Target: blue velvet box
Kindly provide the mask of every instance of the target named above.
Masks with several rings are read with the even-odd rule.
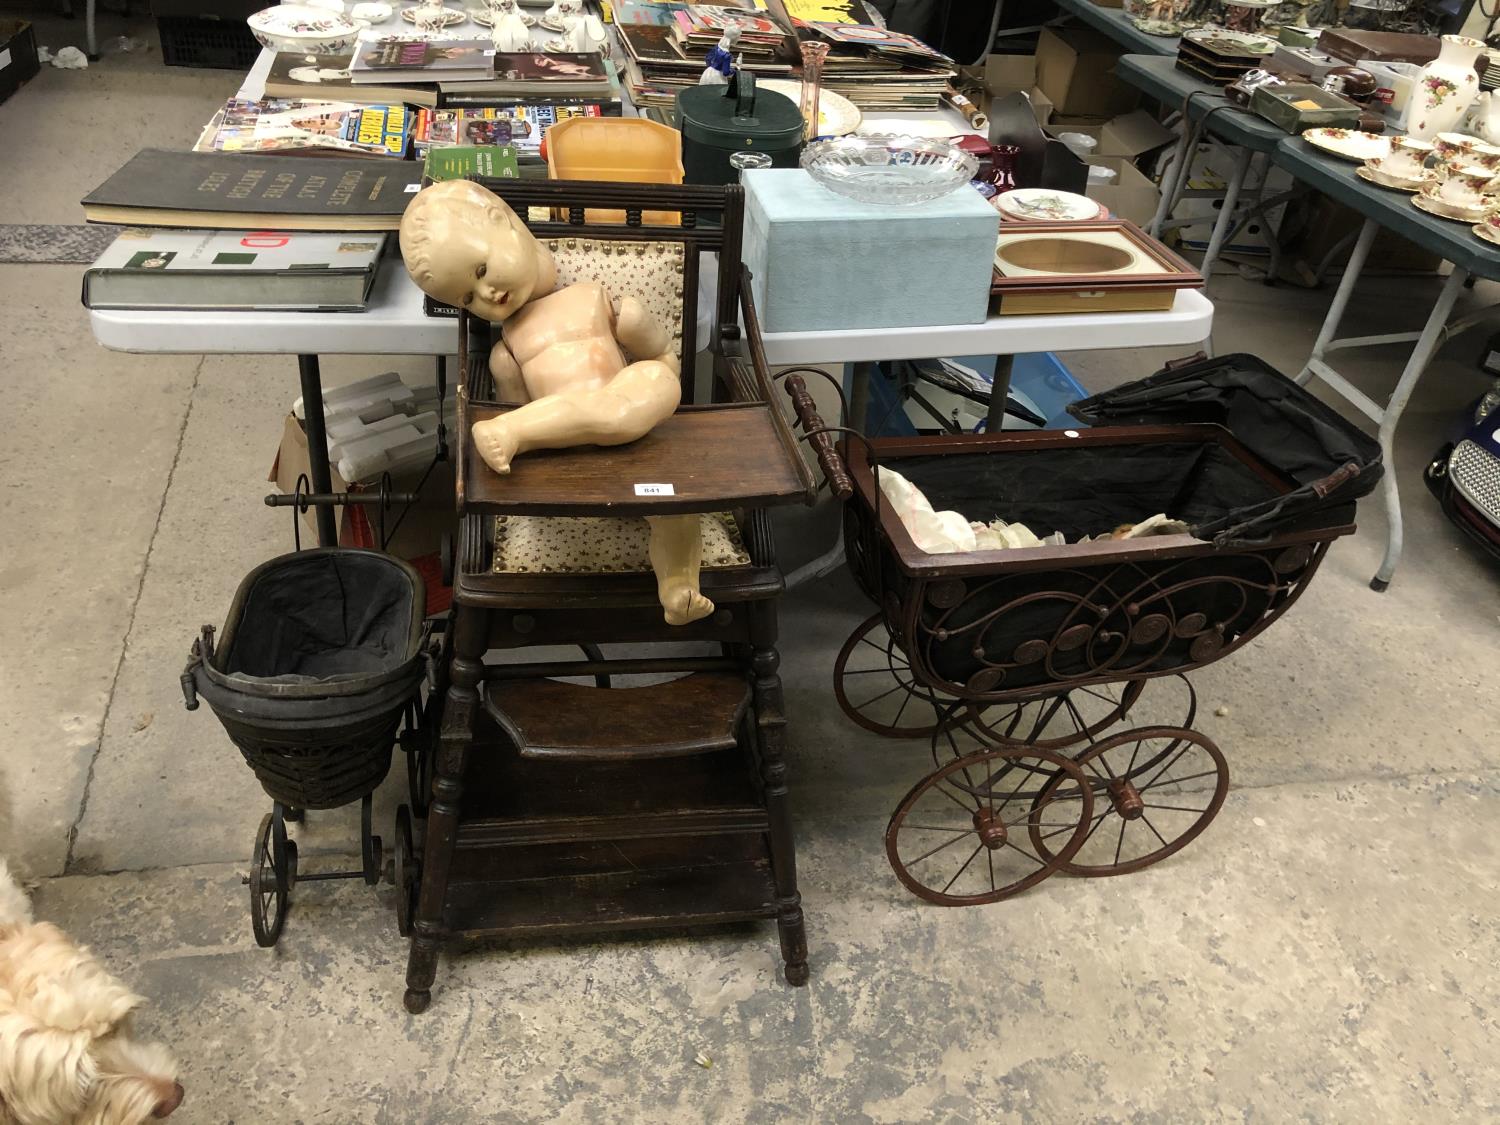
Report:
[[[928,203],[900,207],[865,204],[820,187],[803,169],[748,169],[744,175],[746,198],[743,260],[752,272],[752,291],[765,332],[781,332],[979,323],[986,319],[999,215],[980,194],[966,186]]]

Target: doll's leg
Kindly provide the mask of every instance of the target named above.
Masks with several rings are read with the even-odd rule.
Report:
[[[498,401],[509,403],[525,403],[531,400],[519,366],[502,339],[496,342],[491,351],[489,359],[489,367],[493,380],[495,392]]]
[[[671,338],[665,327],[634,298],[626,297],[621,299],[615,318],[614,330],[616,339],[627,352],[639,359],[654,358],[676,369],[681,367],[676,355],[670,352]]]
[[[696,514],[679,516],[646,517],[650,527],[649,556],[657,580],[659,600],[663,606],[665,619],[668,625],[684,625],[712,614],[715,607],[699,590],[701,553],[700,517]]]
[[[512,457],[527,450],[564,448],[588,444],[615,445],[636,440],[673,413],[680,401],[680,382],[677,373],[665,363],[649,360],[628,365],[606,384],[543,396],[503,415],[473,424],[472,432],[475,444],[486,463],[497,473],[509,472]]]

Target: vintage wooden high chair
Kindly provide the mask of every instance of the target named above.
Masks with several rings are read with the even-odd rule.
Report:
[[[509,408],[493,400],[487,365],[491,324],[461,316],[457,486],[460,531],[448,682],[422,854],[418,861],[398,828],[402,925],[413,933],[404,1004],[418,1013],[429,1005],[440,945],[460,937],[555,935],[775,918],[786,980],[805,984],[808,968],[783,755],[786,727],[777,653],[777,602],[783,588],[766,511],[771,506],[811,500],[816,486],[771,391],[741,264],[741,189],[484,179],[519,214],[555,254],[562,284],[586,278],[604,282],[614,296],[633,295],[672,324],[681,345],[685,405],[645,437],[626,446],[527,452],[505,477],[492,472],[474,451],[468,430],[475,421]],[[717,612],[688,626],[666,626],[646,554],[646,515],[702,513],[705,546],[702,586]],[[691,405],[691,374],[698,345],[698,278],[702,268],[716,269],[719,289],[708,341],[718,388],[713,405]],[[624,225],[583,225],[585,207],[624,210]],[[581,646],[593,659],[553,659],[538,646]],[[678,213],[681,226],[642,226],[641,211]],[[732,354],[745,308],[749,358]],[[630,658],[606,658],[596,646],[630,643]],[[637,495],[636,483],[671,484],[671,495]],[[654,675],[648,686],[621,686],[619,676]]]

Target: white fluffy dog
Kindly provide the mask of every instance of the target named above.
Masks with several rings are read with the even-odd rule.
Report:
[[[85,948],[75,944],[53,924],[34,922],[28,899],[0,859],[0,1125],[135,1125],[172,1114],[184,1097],[175,1062],[163,1047],[132,1040],[129,1014],[143,1000],[122,986]]]

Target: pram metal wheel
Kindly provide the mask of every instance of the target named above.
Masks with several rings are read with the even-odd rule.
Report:
[[[420,866],[415,854],[411,812],[407,806],[403,805],[397,809],[396,818],[392,876],[396,894],[396,909],[399,934],[404,937],[411,935],[417,895],[420,884]]]
[[[1085,781],[1061,771],[1036,794],[1032,804],[1035,823],[1068,818],[1075,803],[1087,801],[1093,805],[1087,834],[1072,855],[1065,857],[1046,833],[1028,825],[1033,845],[1041,856],[1060,859],[1060,869],[1075,876],[1102,877],[1139,871],[1179,851],[1201,833],[1220,810],[1228,790],[1229,771],[1223,754],[1213,742],[1198,732],[1178,727],[1148,727],[1123,731],[1097,742],[1074,760]],[[1055,815],[1060,808],[1070,810],[1062,818]]]
[[[914,894],[931,903],[950,907],[993,903],[1032,887],[1064,865],[1083,843],[1093,818],[1093,791],[1079,765],[1053,751],[1030,747],[1007,747],[958,758],[925,777],[901,800],[888,826],[885,839],[888,859],[899,880]],[[1072,780],[1075,799],[1036,806],[1036,797],[1059,777]],[[1039,831],[1051,845],[1046,853],[1037,853],[1031,834]]]
[[[893,738],[926,737],[942,729],[948,702],[915,681],[909,662],[886,627],[883,615],[877,613],[858,626],[845,642],[836,659],[834,669],[834,691],[840,707],[853,722],[874,733]]]
[[[1049,697],[1012,704],[969,705],[969,715],[948,729],[970,735],[982,746],[1030,745],[1059,750],[1097,741],[1105,731],[1128,717],[1142,726],[1178,726],[1191,728],[1196,720],[1197,692],[1185,675],[1178,675],[1072,688]],[[965,746],[961,738],[947,738],[953,757],[972,752],[975,748]]]
[[[248,879],[252,928],[257,944],[263,948],[275,945],[283,928],[288,907],[290,887],[295,878],[296,844],[286,837],[282,808],[278,806],[263,817],[257,831]]]
[[[962,724],[982,741],[994,745],[1026,745],[1049,749],[1064,749],[1091,738],[1123,719],[1139,698],[1145,685],[1145,680],[1131,680],[1126,682],[1076,688],[1042,699],[988,707],[981,704],[970,704]]]

